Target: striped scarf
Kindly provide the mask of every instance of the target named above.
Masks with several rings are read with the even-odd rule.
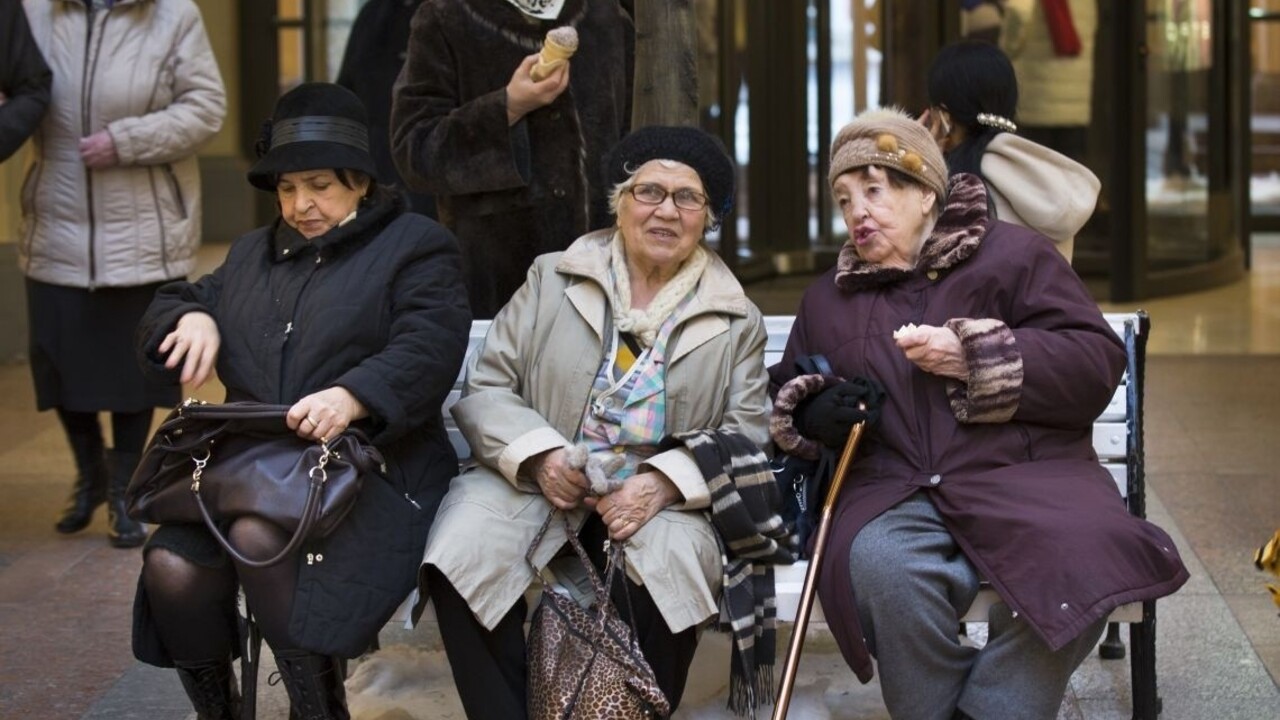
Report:
[[[792,564],[797,558],[796,539],[780,514],[784,502],[764,453],[746,437],[730,431],[698,430],[672,435],[663,441],[664,449],[680,445],[689,449],[707,483],[711,496],[710,519],[722,548],[723,584],[717,629],[732,632],[733,644],[728,708],[736,714],[755,716],[755,709],[774,700],[773,666],[776,654],[776,605],[773,564]]]

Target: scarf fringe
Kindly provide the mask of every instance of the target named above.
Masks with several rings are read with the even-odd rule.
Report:
[[[774,704],[776,688],[772,665],[761,665],[748,675],[732,673],[727,708],[738,717],[749,717],[755,720],[757,708]]]

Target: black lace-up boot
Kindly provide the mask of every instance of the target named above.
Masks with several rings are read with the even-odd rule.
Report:
[[[140,453],[110,450],[107,455],[110,475],[108,489],[109,540],[112,546],[118,548],[132,548],[140,546],[146,540],[146,530],[142,524],[128,517],[125,494],[133,473],[141,457]]]
[[[107,493],[108,473],[104,458],[103,443],[100,434],[73,432],[68,436],[78,474],[66,507],[61,517],[56,524],[56,529],[59,533],[68,534],[77,532],[88,526],[96,508],[105,501]]]
[[[347,708],[342,664],[335,658],[299,650],[275,652],[277,667],[291,702],[290,720],[349,720],[350,716]]]
[[[197,714],[198,720],[239,720],[241,700],[229,660],[195,663],[175,663],[182,684]]]

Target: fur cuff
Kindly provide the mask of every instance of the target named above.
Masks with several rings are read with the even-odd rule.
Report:
[[[805,400],[816,395],[827,388],[843,382],[842,378],[817,374],[809,374],[795,377],[783,385],[778,391],[774,401],[769,427],[771,436],[777,448],[791,455],[809,460],[819,459],[821,447],[816,441],[803,437],[794,425],[794,411]]]
[[[949,381],[947,390],[952,412],[960,423],[1001,423],[1011,420],[1018,408],[1023,380],[1023,363],[1012,331],[1003,321],[992,319],[961,319],[949,320],[945,325],[959,336],[969,373],[968,383]]]

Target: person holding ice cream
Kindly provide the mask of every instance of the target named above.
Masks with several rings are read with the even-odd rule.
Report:
[[[437,197],[439,219],[458,236],[472,313],[477,318],[492,318],[522,284],[536,256],[562,250],[584,233],[610,225],[603,160],[630,128],[634,28],[631,20],[617,0],[430,0],[421,4],[413,19],[406,61],[395,84],[391,117],[392,153],[403,178],[411,188]]]

